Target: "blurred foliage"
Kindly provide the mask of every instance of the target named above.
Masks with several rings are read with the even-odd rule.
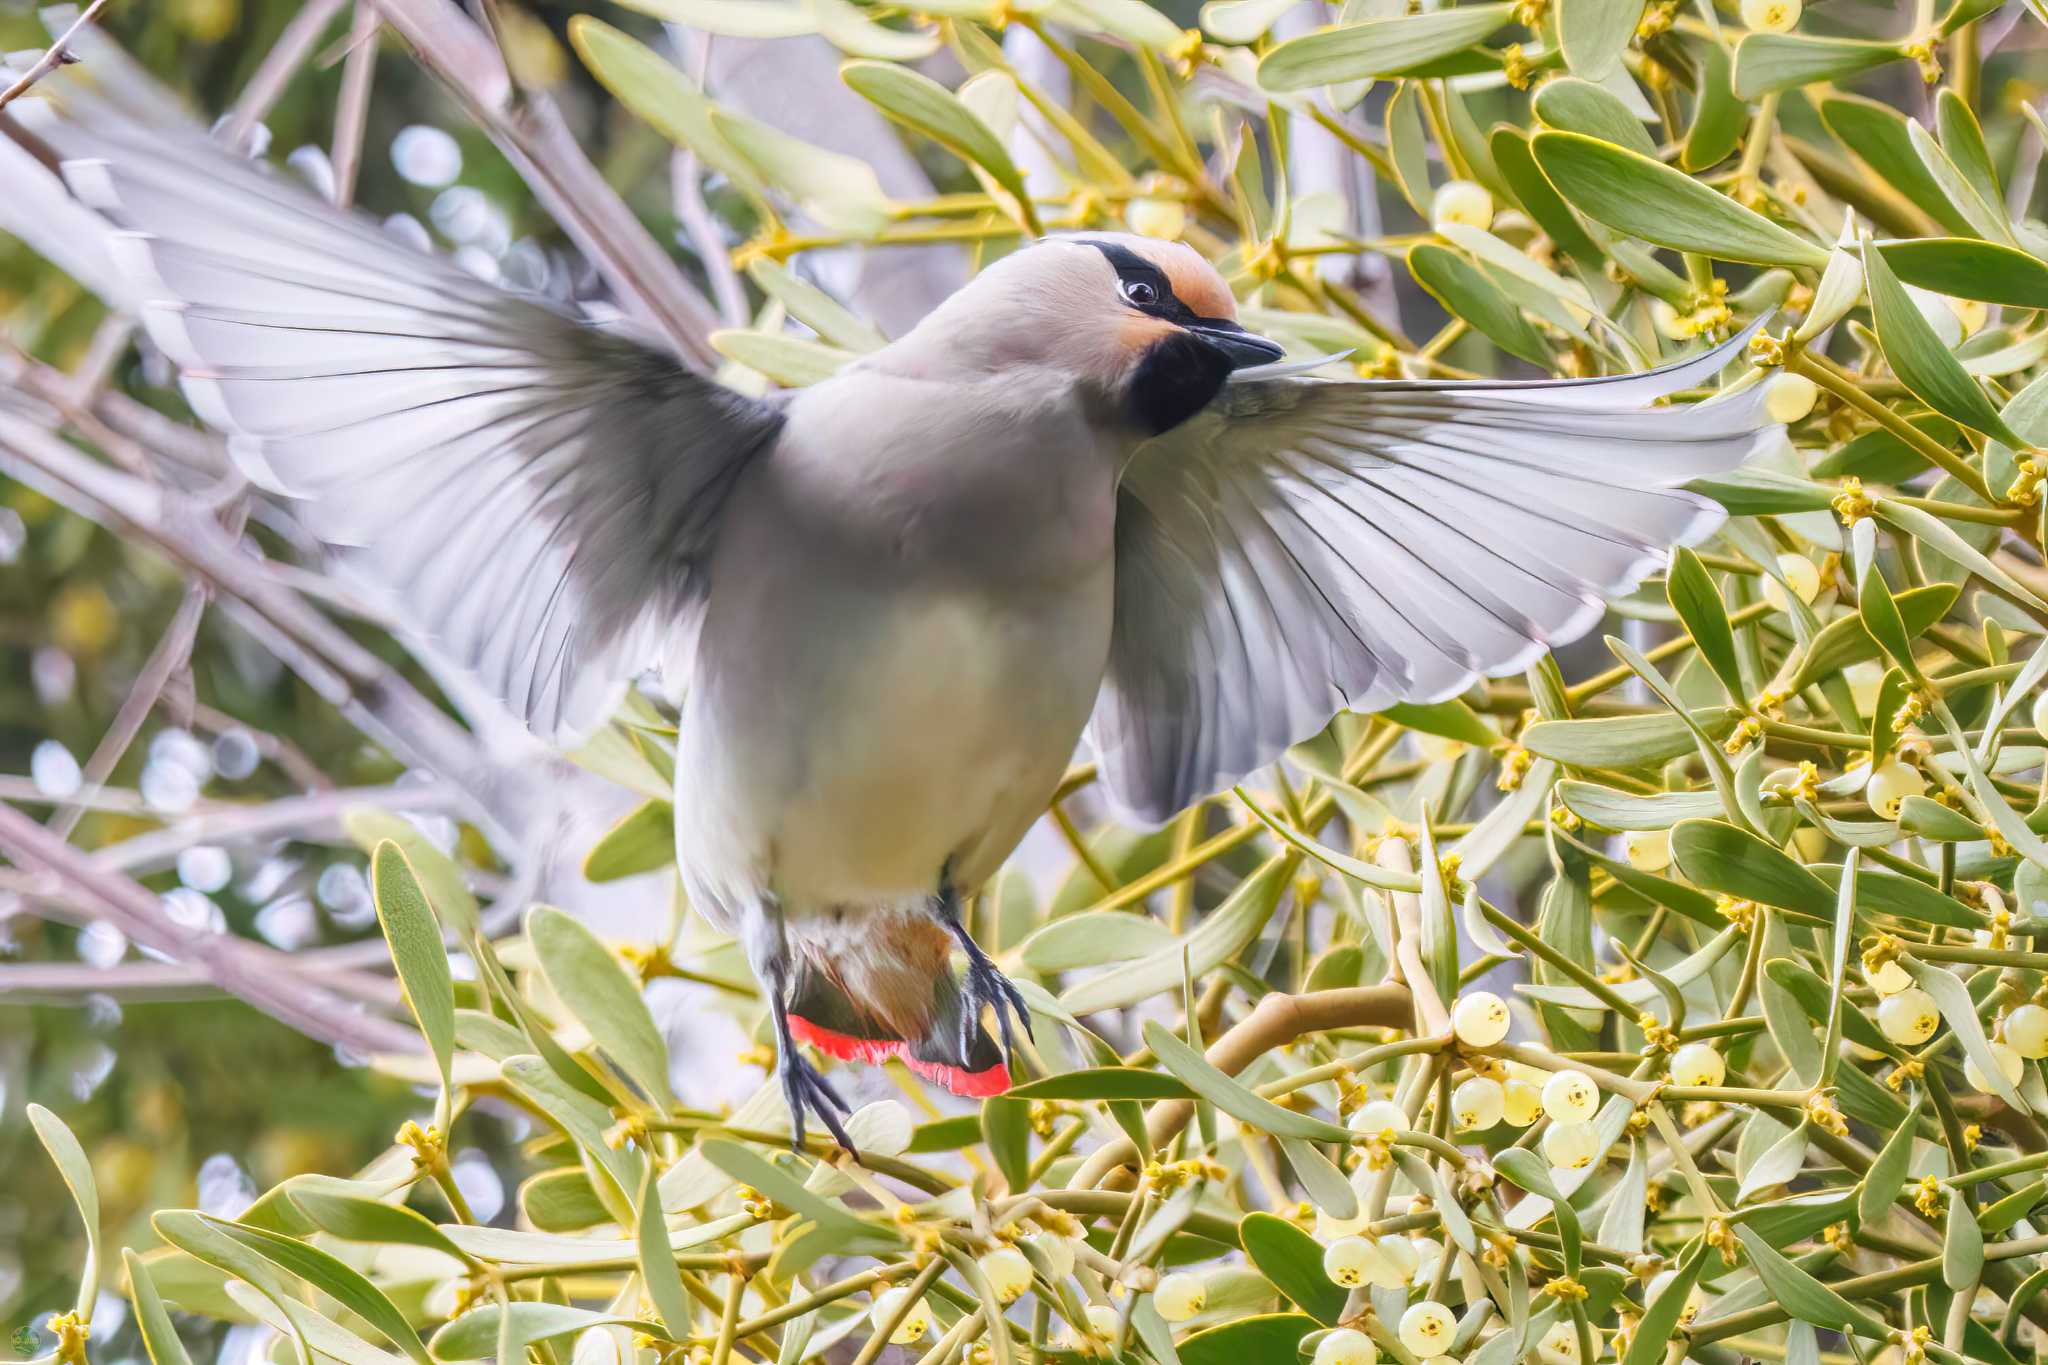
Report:
[[[1724,388],[1764,383],[1791,439],[1736,475],[1701,484],[1732,519],[1716,539],[1616,607],[1615,661],[1477,686],[1466,698],[1372,717],[1346,715],[1284,774],[1197,808],[1165,831],[1094,825],[1078,769],[1056,809],[1074,869],[1057,886],[1015,870],[973,906],[978,937],[1022,979],[1036,1023],[1023,1073],[1032,1079],[977,1111],[941,1108],[905,1074],[851,1121],[865,1168],[818,1142],[792,1155],[774,1087],[724,1114],[671,1102],[671,1062],[637,986],[666,975],[718,986],[712,999],[757,1031],[761,1012],[732,945],[682,914],[659,943],[604,943],[569,919],[537,909],[509,935],[480,932],[466,886],[489,883],[489,851],[442,825],[400,847],[360,824],[395,967],[434,1053],[350,1070],[230,1005],[130,1005],[32,1016],[6,1058],[11,1123],[16,1092],[61,1108],[91,1156],[46,1110],[31,1125],[65,1183],[30,1178],[19,1218],[31,1271],[23,1303],[79,1315],[32,1341],[77,1365],[78,1327],[128,1290],[126,1330],[172,1365],[208,1322],[268,1323],[274,1359],[528,1358],[551,1364],[856,1357],[866,1365],[898,1334],[917,1360],[2038,1361],[2048,1343],[2043,359],[2048,230],[2035,215],[2039,19],[2013,6],[1457,4],[1349,0],[1340,24],[1272,31],[1302,10],[1269,0],[1227,0],[1169,14],[1136,0],[926,0],[908,11],[839,0],[645,0],[644,10],[727,39],[824,37],[847,56],[844,98],[868,100],[904,130],[937,192],[906,201],[857,161],[714,103],[643,15],[517,15],[507,39],[570,101],[603,165],[664,234],[664,137],[694,151],[755,314],[716,336],[729,383],[809,383],[882,341],[822,290],[811,259],[827,249],[957,241],[978,261],[1040,229],[1120,225],[1185,239],[1218,262],[1247,317],[1299,354],[1371,376],[1626,372],[1774,316]],[[95,743],[182,592],[182,578],[108,534],[12,488],[26,541],[3,585],[17,770],[49,736],[82,753]],[[188,691],[349,782],[388,780],[389,765],[210,613]],[[665,876],[672,726],[637,702],[582,760],[649,797],[593,850],[591,877]],[[216,0],[115,19],[153,69],[180,71],[209,106],[239,86],[289,13],[256,24]],[[46,361],[76,365],[100,323],[97,305],[17,253],[0,282],[15,338]],[[453,112],[407,62],[380,64],[370,146]],[[502,160],[463,133],[463,181],[556,249]],[[495,1219],[469,1206],[448,1143],[495,1151],[522,1184]],[[271,120],[277,146],[320,140],[332,69],[309,71]],[[1326,132],[1350,152],[1376,213],[1305,175],[1293,151]],[[281,891],[317,878],[330,849],[282,850],[292,867],[258,895],[223,897],[238,933]],[[371,158],[362,198],[432,220],[434,196]],[[76,1295],[53,1287],[80,1244],[59,1234],[68,1187],[101,1251]],[[210,1200],[185,1174],[202,1153],[232,1150],[257,1184]],[[176,412],[147,356],[122,359],[115,382]],[[120,1064],[81,1096],[77,1050],[104,1032]],[[79,841],[102,848],[173,812],[97,817]],[[1040,86],[1009,34],[1040,41],[1065,90]],[[275,761],[228,790],[257,801],[293,785]],[[176,745],[142,744],[118,773],[138,787]],[[456,934],[476,979],[411,946]],[[22,956],[90,950],[38,925]],[[31,1169],[30,1132],[7,1130],[10,1170]],[[361,901],[318,934],[367,932]],[[1396,286],[1359,271],[1361,259],[1398,262]],[[707,279],[727,241],[695,243]]]

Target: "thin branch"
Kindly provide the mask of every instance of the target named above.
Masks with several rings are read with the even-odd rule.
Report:
[[[289,955],[233,936],[185,929],[168,918],[159,897],[128,877],[106,869],[19,811],[0,805],[0,852],[25,872],[50,883],[50,894],[64,895],[88,905],[137,944],[168,957],[197,965],[218,986],[294,1029],[324,1041],[372,1051],[416,1051],[420,1042],[412,1030],[354,1007],[331,992],[288,971]]]
[[[226,146],[245,155],[251,150],[250,138],[255,127],[269,114],[291,79],[316,48],[328,27],[348,0],[307,0],[286,26],[219,126],[216,136]]]
[[[22,76],[0,94],[0,109],[23,94],[46,75],[69,60],[68,47],[70,40],[95,19],[109,0],[94,0],[88,7]]]
[[[331,156],[336,204],[345,207],[352,205],[360,166],[377,50],[379,16],[368,0],[357,0],[336,112],[336,125]]]

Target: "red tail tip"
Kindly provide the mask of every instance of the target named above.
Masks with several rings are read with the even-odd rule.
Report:
[[[956,1095],[979,1098],[1003,1094],[1011,1085],[1007,1064],[1002,1063],[978,1072],[922,1060],[910,1055],[908,1044],[902,1040],[861,1038],[822,1027],[793,1013],[789,1017],[792,1035],[837,1059],[875,1064],[897,1055],[919,1076],[938,1083]]]

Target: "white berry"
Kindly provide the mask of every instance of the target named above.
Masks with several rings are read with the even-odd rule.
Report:
[[[1865,979],[1875,992],[1881,996],[1891,996],[1907,989],[1913,985],[1913,976],[1895,959],[1888,959],[1874,970],[1865,969]]]
[[[1710,1043],[1694,1042],[1681,1046],[1673,1056],[1670,1065],[1673,1084],[1692,1087],[1721,1085],[1726,1075],[1726,1064],[1720,1053]]]
[[[1546,1365],[1577,1365],[1580,1359],[1578,1334],[1573,1322],[1566,1320],[1553,1323],[1538,1343],[1536,1354],[1538,1359]]]
[[[1542,1113],[1541,1088],[1527,1080],[1513,1076],[1504,1083],[1503,1119],[1510,1125],[1520,1128],[1529,1127]]]
[[[930,1329],[931,1315],[927,1303],[920,1297],[909,1309],[889,1339],[894,1344],[907,1344],[921,1339]],[[888,1289],[875,1297],[870,1311],[871,1320],[877,1329],[884,1326],[910,1296],[911,1292],[907,1287]]]
[[[1771,33],[1786,33],[1796,26],[1802,11],[1802,0],[1741,0],[1740,13],[1745,26],[1755,31]]]
[[[1154,1290],[1154,1305],[1160,1316],[1170,1324],[1187,1321],[1202,1311],[1206,1303],[1206,1280],[1204,1276],[1188,1272],[1175,1272],[1161,1278]]]
[[[1398,1134],[1408,1129],[1409,1123],[1406,1113],[1399,1105],[1387,1100],[1375,1100],[1363,1106],[1350,1117],[1349,1124],[1353,1130],[1365,1136],[1383,1141],[1390,1141]]]
[[[1507,1005],[1498,995],[1482,990],[1467,992],[1458,997],[1452,1012],[1453,1031],[1460,1042],[1469,1047],[1488,1047],[1500,1042],[1508,1034],[1511,1018]]]
[[[1483,187],[1470,181],[1452,180],[1436,191],[1431,204],[1431,223],[1440,230],[1444,225],[1455,224],[1483,230],[1491,225],[1494,214],[1492,195]]]
[[[1591,1166],[1604,1155],[1605,1146],[1596,1128],[1589,1122],[1554,1123],[1543,1135],[1542,1146],[1544,1154],[1553,1167],[1566,1170],[1578,1170]]]
[[[1115,1308],[1102,1304],[1090,1304],[1086,1306],[1085,1315],[1090,1332],[1097,1337],[1107,1340],[1114,1340],[1118,1333],[1118,1314]]]
[[[1014,1247],[1004,1246],[992,1251],[980,1259],[979,1265],[998,1301],[1008,1305],[1022,1295],[1031,1285],[1033,1272],[1030,1263],[1023,1253]]]
[[[1804,603],[1810,604],[1818,595],[1821,584],[1818,568],[1803,555],[1789,553],[1778,557],[1777,568],[1784,581],[1766,573],[1761,580],[1762,597],[1777,611],[1784,612],[1790,610],[1786,591],[1787,587]],[[1781,379],[1795,379],[1795,376],[1781,375]]]
[[[1865,787],[1866,800],[1873,810],[1886,819],[1897,818],[1904,797],[1924,794],[1928,783],[1918,770],[1891,757],[1873,770]]]
[[[2048,1056],[2048,1010],[2039,1005],[2029,1003],[2018,1006],[2007,1015],[2004,1026],[2004,1040],[2023,1058],[2040,1059]]]
[[[1374,1246],[1374,1260],[1368,1274],[1369,1281],[1379,1288],[1402,1289],[1413,1283],[1420,1266],[1421,1255],[1409,1238],[1396,1234],[1387,1234],[1378,1238]]]
[[[1378,1351],[1372,1339],[1363,1332],[1350,1328],[1337,1328],[1324,1335],[1318,1344],[1311,1365],[1377,1365]]]
[[[2024,1060],[2014,1048],[2005,1043],[1991,1042],[1988,1046],[1994,1060],[2007,1085],[2016,1085],[2024,1073]],[[1989,1093],[1991,1089],[1988,1079],[1973,1061],[1966,1061],[1964,1069],[1965,1079],[1976,1090]]]
[[[1551,1119],[1563,1124],[1584,1123],[1593,1118],[1599,1107],[1599,1091],[1590,1077],[1578,1070],[1570,1069],[1553,1073],[1542,1089],[1542,1106]]]
[[[1917,1046],[1931,1038],[1939,1026],[1941,1017],[1933,997],[1917,987],[1909,987],[1885,998],[1879,1005],[1877,1012],[1878,1026],[1888,1039],[1903,1046]]]
[[[1764,382],[1765,391],[1764,404],[1766,413],[1773,421],[1787,423],[1799,421],[1808,415],[1815,405],[1818,391],[1815,382],[1805,376],[1781,371]]]
[[[1629,864],[1640,872],[1660,872],[1672,862],[1668,829],[1648,831],[1631,831],[1624,835],[1624,853]]]
[[[1166,240],[1177,240],[1186,232],[1187,216],[1185,205],[1176,199],[1137,198],[1130,201],[1125,210],[1126,223],[1132,231],[1144,236]]]
[[[1323,1256],[1323,1271],[1332,1283],[1345,1288],[1356,1288],[1367,1282],[1379,1258],[1375,1244],[1365,1237],[1343,1237],[1325,1249]]]
[[[1452,1113],[1458,1128],[1462,1130],[1483,1130],[1495,1126],[1503,1117],[1505,1102],[1504,1090],[1500,1083],[1485,1077],[1473,1076],[1460,1083],[1454,1090],[1451,1097]]]
[[[1401,1344],[1417,1356],[1427,1358],[1443,1354],[1455,1334],[1455,1319],[1447,1307],[1432,1300],[1424,1300],[1409,1307],[1401,1317],[1398,1333]]]
[[[1444,1245],[1440,1242],[1427,1236],[1417,1235],[1409,1238],[1409,1244],[1418,1257],[1411,1282],[1418,1285],[1427,1284],[1434,1280],[1444,1255]]]
[[[2036,697],[2032,705],[2030,713],[2033,727],[2039,733],[2048,734],[2048,688],[2044,688]]]

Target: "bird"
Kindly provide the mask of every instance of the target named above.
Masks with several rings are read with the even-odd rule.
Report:
[[[1343,712],[1446,700],[1586,633],[1622,594],[1722,524],[1723,508],[1682,485],[1736,468],[1774,436],[1759,384],[1685,406],[1659,400],[1714,380],[1754,330],[1665,367],[1629,375],[1526,381],[1340,378],[1242,326],[1226,279],[1187,244],[1087,229],[1020,242],[897,338],[808,387],[759,399],[718,384],[654,343],[492,283],[188,129],[142,125],[83,91],[18,105],[19,125],[107,225],[151,339],[178,368],[185,397],[255,485],[287,501],[344,564],[394,591],[408,620],[543,736],[568,744],[606,724],[631,687],[653,678],[677,700],[675,856],[691,906],[741,945],[766,998],[795,1143],[814,1113],[847,1150],[846,1103],[802,1049],[868,1062],[891,1057],[964,1096],[1001,1094],[1029,1004],[967,931],[961,898],[989,879],[1043,813],[1085,735],[1117,816],[1153,825],[1270,764]]]

